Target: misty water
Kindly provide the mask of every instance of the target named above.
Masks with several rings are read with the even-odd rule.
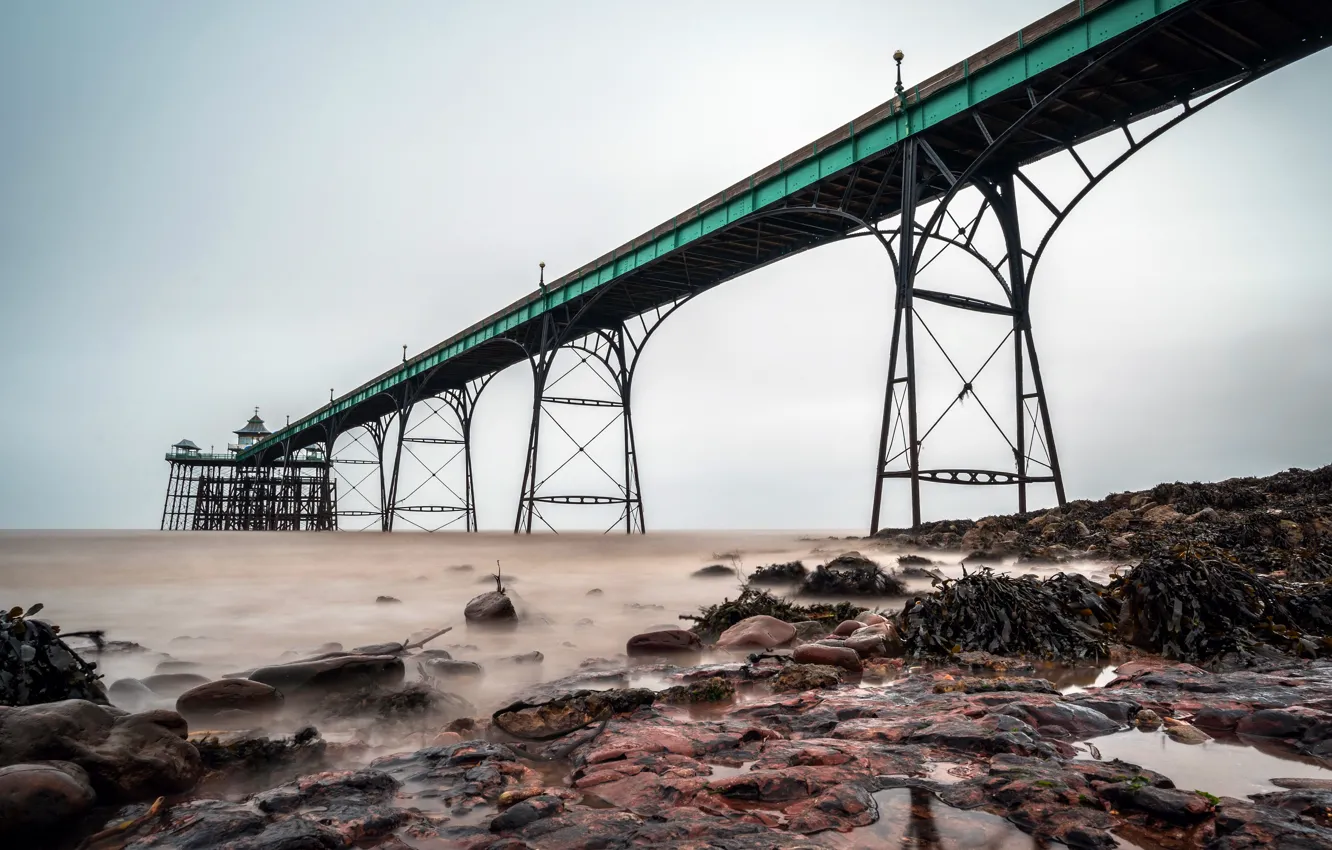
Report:
[[[95,657],[108,685],[122,678],[148,676],[166,662],[189,662],[185,669],[212,678],[313,654],[330,641],[352,647],[421,637],[448,625],[454,629],[427,645],[484,667],[484,677],[448,680],[446,688],[468,699],[485,716],[530,686],[574,674],[587,659],[608,659],[604,667],[623,670],[625,642],[634,634],[662,627],[689,627],[679,616],[740,593],[740,577],[765,564],[801,560],[809,567],[855,550],[891,568],[899,552],[867,539],[791,532],[668,532],[642,536],[579,534],[516,536],[505,533],[451,534],[64,532],[0,532],[0,583],[7,605],[45,604],[42,616],[69,631],[103,629],[108,640],[136,642],[145,652],[109,652]],[[1152,737],[1128,731],[1103,740],[1104,758],[1119,756],[1196,784],[1198,771],[1211,772],[1210,790],[1244,792],[1255,776],[1261,789],[1275,776],[1326,775],[1321,768],[1238,747],[1171,747]],[[468,626],[462,612],[468,600],[493,588],[497,561],[521,619],[515,628],[499,631]],[[1107,683],[1114,669],[1098,665],[1037,665],[1036,673],[1067,693]],[[631,673],[592,687],[627,684],[663,688],[665,680]],[[696,578],[694,571],[717,562],[734,567],[738,574],[721,578]],[[435,730],[421,730],[422,740],[374,740],[375,749],[421,746]],[[1017,573],[1051,574],[1067,567],[1009,564],[994,567]],[[933,553],[945,575],[961,575],[958,556]],[[862,599],[866,607],[900,611],[903,598]],[[1111,565],[1090,563],[1076,568],[1106,582]],[[506,658],[536,650],[545,657],[541,663],[518,664]],[[290,715],[269,731],[290,732],[304,720]],[[929,590],[929,579],[908,579],[910,590]],[[719,653],[699,661],[741,659]],[[164,695],[156,707],[172,707],[174,699]],[[338,728],[322,730],[337,740]],[[375,602],[382,595],[400,602]]]

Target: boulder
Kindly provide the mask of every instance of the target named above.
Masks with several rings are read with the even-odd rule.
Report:
[[[87,773],[79,766],[67,761],[38,764],[18,764],[0,768],[0,839],[38,841],[66,831],[94,805],[95,794],[89,782]],[[11,846],[42,846],[34,843],[16,844]]]
[[[720,635],[716,642],[717,648],[738,650],[749,649],[772,649],[788,643],[795,638],[796,629],[790,624],[767,615],[756,615],[744,619],[729,628]]]
[[[736,577],[736,571],[732,568],[719,564],[715,564],[704,567],[693,572],[691,577],[700,578],[732,578]]]
[[[68,761],[84,770],[101,803],[134,802],[187,791],[193,787],[203,770],[198,750],[186,740],[188,724],[176,712],[161,710],[125,715],[84,700],[69,700],[28,707],[0,707],[0,766],[47,761]]]
[[[817,640],[824,637],[829,633],[827,625],[820,621],[814,620],[798,621],[792,624],[796,630],[798,640],[805,641]]]
[[[1110,532],[1115,533],[1121,532],[1127,529],[1133,518],[1132,512],[1127,509],[1120,509],[1108,515],[1100,520],[1098,524],[1103,529]]]
[[[849,636],[845,642],[845,647],[854,651],[861,659],[883,657],[887,655],[887,647],[883,637],[876,634],[857,635]]]
[[[630,656],[694,653],[701,651],[702,645],[700,638],[692,632],[683,629],[673,628],[637,634],[629,639],[626,645],[626,654]]]
[[[208,678],[202,675],[194,673],[161,673],[148,676],[139,681],[157,695],[174,698],[188,690],[208,682]]]
[[[467,621],[480,623],[512,621],[517,619],[517,615],[511,599],[502,591],[492,591],[480,595],[469,601],[465,608],[464,614]]]
[[[137,679],[125,678],[114,681],[108,690],[110,698],[114,705],[132,712],[147,710],[165,702],[165,698],[153,691]]]
[[[839,668],[854,673],[860,673],[862,669],[860,658],[855,649],[844,647],[832,647],[815,644],[807,644],[796,648],[792,655],[792,659],[798,663],[805,664],[825,665]]]
[[[868,625],[852,633],[846,640],[846,645],[860,652],[856,645],[851,644],[853,640],[877,637],[883,640],[883,654],[890,657],[899,657],[905,653],[905,645],[894,624],[885,621]]]
[[[474,662],[439,658],[428,658],[422,662],[424,668],[429,675],[444,678],[476,678],[484,675],[484,670],[480,665]]]
[[[369,686],[393,686],[404,679],[404,662],[397,656],[362,655],[345,655],[310,661],[300,661],[263,667],[252,672],[248,678],[275,688],[287,696],[321,696],[327,693],[359,689]]]
[[[176,701],[176,711],[191,722],[209,724],[224,718],[230,712],[242,712],[251,717],[267,715],[279,709],[284,701],[282,693],[270,685],[247,679],[224,679],[197,686],[183,693]]]
[[[1177,511],[1172,505],[1158,505],[1142,512],[1142,519],[1146,522],[1153,525],[1162,525],[1182,521],[1185,517]]]

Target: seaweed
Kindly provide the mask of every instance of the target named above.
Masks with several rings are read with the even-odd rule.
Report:
[[[946,656],[977,650],[1006,655],[1031,655],[1045,658],[1082,659],[1109,655],[1104,632],[1068,615],[1061,597],[1043,582],[1015,578],[983,568],[955,580],[935,579],[936,594],[908,601],[899,617],[902,636],[909,654],[915,657]],[[1059,592],[1066,592],[1071,583],[1056,583]]]
[[[1288,585],[1260,575],[1240,563],[1227,551],[1205,543],[1179,544],[1168,553],[1152,556],[1111,584],[1111,592],[1123,602],[1118,631],[1124,641],[1177,660],[1206,663],[1222,657],[1243,661],[1253,658],[1263,643],[1297,655],[1324,655],[1332,645],[1332,641],[1322,635],[1332,630],[1332,590],[1326,583]]]
[[[818,566],[804,578],[800,590],[801,595],[847,596],[855,595],[894,596],[903,595],[907,592],[905,584],[897,576],[887,573],[876,563],[865,558],[857,553],[849,553],[835,559],[827,564]]]
[[[801,582],[806,576],[809,570],[799,561],[780,564],[773,564],[760,567],[747,579],[751,583],[786,583]]]
[[[0,611],[0,705],[23,706],[73,699],[83,699],[102,704],[109,702],[94,663],[86,661],[62,640],[59,626],[32,618],[44,608],[41,602],[26,609],[19,607]]]
[[[742,620],[752,616],[765,615],[789,622],[812,620],[830,621],[834,623],[853,618],[863,607],[849,602],[822,604],[800,605],[761,589],[747,586],[735,601],[728,598],[717,604],[701,607],[698,615],[681,614],[680,619],[693,621],[696,625],[690,629],[706,639],[714,639],[724,631]]]

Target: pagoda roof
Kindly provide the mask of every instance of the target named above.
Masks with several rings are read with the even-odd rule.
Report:
[[[256,408],[255,415],[250,418],[244,427],[233,432],[235,435],[247,435],[266,436],[271,435],[271,431],[267,429],[263,421],[258,415],[258,409]]]
[[[198,446],[190,440],[186,439],[183,439],[172,446],[174,448],[186,451],[200,451],[200,447]]]

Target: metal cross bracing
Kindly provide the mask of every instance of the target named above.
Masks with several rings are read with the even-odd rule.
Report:
[[[548,414],[570,406],[551,384],[556,352],[578,356],[574,343],[597,336],[587,347],[614,352],[629,322],[793,254],[853,237],[873,238],[885,248],[895,294],[880,445],[876,449],[871,525],[877,530],[883,517],[886,483],[907,487],[912,525],[921,521],[921,483],[1014,485],[1019,509],[1026,509],[1034,486],[1063,502],[1062,479],[1030,316],[1030,297],[1046,248],[1067,217],[1094,188],[1147,144],[1222,97],[1324,48],[1332,32],[1332,4],[1321,0],[1078,0],[981,51],[598,259],[558,279],[292,424],[240,456],[266,464],[288,449],[331,442],[351,428],[381,428],[414,400],[456,389],[520,362],[529,362],[537,379],[516,531],[540,524],[542,506],[576,503],[577,490],[556,492],[539,446],[552,431],[563,436]],[[638,349],[630,362],[589,357],[579,368],[599,367],[612,385],[611,406],[585,405],[622,418],[623,459],[597,461],[616,483],[608,495],[629,530],[644,528],[627,391]],[[960,414],[990,421],[997,435],[994,455],[962,463],[940,453],[951,421]],[[960,320],[942,315],[986,317],[993,321],[994,355],[975,363],[954,356],[950,333]],[[382,434],[373,457],[380,468],[379,499],[365,515],[391,528],[393,472],[384,475]],[[1048,161],[1063,160],[1082,183],[1071,196],[1041,177]],[[607,445],[605,434],[594,440],[568,429],[580,464]],[[933,361],[938,359],[952,388],[935,411]],[[955,253],[972,267],[934,283]],[[1094,157],[1115,136],[1124,148],[1106,161]],[[993,280],[987,292],[973,284]]]
[[[618,516],[604,529],[608,532],[622,526],[626,533],[644,533],[646,529],[631,406],[633,377],[646,343],[663,321],[692,296],[688,292],[667,303],[658,303],[615,326],[579,336],[577,322],[548,322],[540,353],[533,357],[533,408],[523,479],[514,533],[532,533],[535,520],[551,531],[556,530],[543,514],[540,506],[618,506]],[[563,438],[565,455],[543,469],[540,462],[543,439]],[[561,492],[558,488],[579,484],[578,492]],[[606,445],[618,436],[618,445],[613,450]],[[635,293],[623,292],[621,296],[632,301]],[[579,477],[571,475],[579,471],[592,475]],[[601,461],[592,452],[600,450]]]
[[[203,461],[176,458],[170,460],[170,477],[161,526],[162,530],[331,530],[336,528],[336,484],[329,481],[327,463],[306,461],[260,466],[239,464],[232,461]]]
[[[456,527],[473,532],[478,531],[472,461],[472,419],[477,401],[493,375],[467,383],[465,387],[442,390],[438,395],[423,397],[412,403],[399,419],[404,427],[400,433],[389,490],[393,509],[389,530],[393,528],[393,516],[418,530],[432,532]]]

